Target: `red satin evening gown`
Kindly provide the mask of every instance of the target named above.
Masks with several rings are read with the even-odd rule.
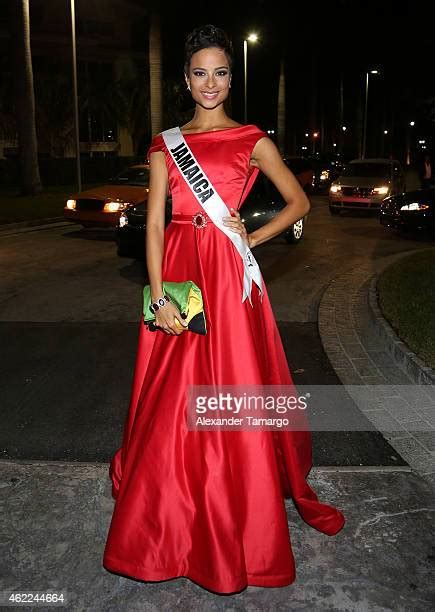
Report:
[[[186,217],[202,210],[176,167],[160,134],[154,137],[148,153],[164,150],[172,196],[173,219],[165,230],[162,278],[167,281],[193,280],[202,290],[207,323],[207,335],[184,331],[178,336],[148,330],[140,317],[138,345],[130,404],[121,446],[112,459],[110,473],[115,504],[102,563],[110,571],[145,581],[159,581],[183,576],[216,593],[235,593],[249,585],[276,587],[291,584],[296,576],[284,501],[284,497],[291,497],[303,520],[325,534],[334,535],[344,526],[345,518],[339,510],[321,501],[305,480],[312,466],[311,431],[191,431],[187,430],[185,389],[188,384],[293,384],[281,340],[263,279],[264,295],[261,302],[257,285],[252,284],[252,307],[247,298],[242,304],[243,262],[229,238],[209,220],[205,227],[197,228]],[[253,124],[238,127],[185,135],[187,143],[227,206],[242,205],[260,170],[248,165],[255,142],[268,135]],[[249,172],[249,178],[240,204],[240,197]]]

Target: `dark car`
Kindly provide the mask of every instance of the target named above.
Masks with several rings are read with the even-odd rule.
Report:
[[[263,173],[259,173],[256,181],[249,195],[239,210],[242,219],[248,232],[251,233],[274,218],[278,212],[284,208],[286,204],[281,195],[275,186]],[[307,215],[290,226],[282,235],[289,244],[298,243],[303,237],[305,224]],[[300,182],[300,175],[294,173]]]
[[[254,185],[239,211],[248,233],[252,232],[272,219],[279,211],[285,207],[285,203],[281,195],[274,185],[263,173],[259,173]],[[116,239],[118,247],[118,256],[130,256],[139,259],[145,259],[145,231],[146,203],[131,207],[122,213],[119,220],[119,224],[116,229]],[[288,243],[298,243],[303,237],[307,215],[291,225],[282,235]],[[171,221],[171,202],[170,197],[167,201],[165,216],[165,226]],[[295,173],[296,177],[301,184],[300,174]],[[302,182],[306,177],[302,175]]]
[[[115,229],[115,234],[117,246],[117,254],[120,256],[133,257],[140,260],[145,259],[145,232],[146,210],[146,203],[142,203],[129,208],[121,214],[118,225]],[[170,223],[172,215],[172,199],[169,197],[166,202],[165,213],[165,227]]]
[[[435,237],[435,188],[430,188],[406,192],[389,197],[382,202],[380,210],[380,223],[384,226],[405,231],[410,230],[424,230],[429,232]]]

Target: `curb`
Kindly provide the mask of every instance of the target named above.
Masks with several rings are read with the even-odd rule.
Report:
[[[320,300],[318,312],[318,328],[322,345],[331,365],[342,384],[348,387],[348,392],[365,418],[378,430],[398,455],[410,466],[413,471],[428,482],[431,487],[435,487],[435,457],[432,449],[435,437],[433,384],[428,375],[433,374],[423,361],[414,355],[389,326],[379,309],[376,296],[376,279],[381,272],[397,261],[426,249],[414,249],[410,251],[395,253],[377,259],[358,262],[331,280]],[[362,397],[360,393],[353,393],[353,385],[367,387],[367,395]],[[377,386],[386,386],[383,393],[378,394]]]
[[[75,461],[52,460],[44,459],[8,459],[0,458],[0,468],[12,468],[15,466],[41,467],[54,470],[58,468],[77,470],[84,468],[92,468],[106,472],[109,479],[109,473],[110,461],[103,462]],[[403,472],[411,473],[414,470],[408,465],[346,465],[313,465],[310,469],[308,477],[318,473],[350,473],[357,472],[380,473]]]
[[[368,292],[368,301],[373,329],[385,344],[387,350],[393,358],[398,367],[405,370],[408,375],[416,384],[423,385],[435,385],[435,371],[431,368],[408,347],[397,335],[383,315],[378,303],[377,281],[379,277],[379,273],[375,273],[371,279]]]

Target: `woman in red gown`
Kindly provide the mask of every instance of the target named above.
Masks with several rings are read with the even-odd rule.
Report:
[[[293,384],[265,285],[262,301],[256,284],[252,285],[251,300],[242,301],[243,262],[230,239],[209,219],[205,227],[195,227],[191,221],[200,208],[160,136],[155,136],[149,150],[151,173],[147,220],[147,262],[153,301],[162,295],[162,281],[193,281],[202,289],[208,334],[202,335],[174,326],[174,316],[182,320],[175,305],[169,302],[156,312],[156,323],[162,329],[150,332],[141,319],[131,397],[122,443],[109,466],[115,505],[102,562],[107,570],[140,580],[157,581],[185,576],[213,592],[228,594],[241,591],[249,585],[275,587],[291,584],[296,576],[284,500],[291,497],[304,522],[326,534],[335,535],[346,522],[340,510],[321,502],[305,480],[313,464],[310,431],[196,431],[186,428],[186,388],[190,385],[289,385]],[[231,44],[223,31],[210,25],[192,31],[186,42],[185,77],[197,106],[192,120],[181,129],[188,145],[228,208],[240,208],[261,169],[278,187],[288,205],[270,222],[248,236],[236,209],[226,224],[243,237],[251,248],[278,234],[306,213],[310,204],[291,171],[287,169],[274,143],[255,125],[239,125],[227,116],[222,106],[231,85]],[[168,185],[172,195],[172,221],[164,230],[164,209]]]

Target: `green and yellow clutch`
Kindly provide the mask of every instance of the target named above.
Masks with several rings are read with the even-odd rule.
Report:
[[[182,317],[189,325],[185,328],[175,318],[175,323],[178,328],[195,332],[196,333],[206,335],[206,322],[202,294],[200,289],[192,280],[181,282],[169,282],[163,281],[163,293],[169,296],[170,300],[179,310]],[[150,331],[155,331],[159,329],[155,324],[155,314],[151,308],[151,290],[150,285],[146,285],[143,290],[143,312],[144,322]]]

